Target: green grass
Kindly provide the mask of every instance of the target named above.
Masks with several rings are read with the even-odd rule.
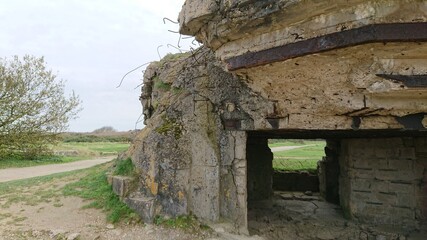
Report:
[[[45,187],[38,189],[35,191],[30,191],[29,188],[38,188],[42,185],[53,181],[57,179],[62,179],[66,177],[74,175],[78,172],[83,170],[77,170],[68,172],[54,174],[46,176],[36,177],[28,179],[19,180],[2,183],[0,183],[0,199],[4,200],[0,206],[4,208],[9,207],[12,203],[22,202],[27,205],[34,206],[42,202],[48,202],[57,201],[58,197],[62,196],[62,192],[61,194],[60,191]]]
[[[113,173],[113,175],[128,176],[133,175],[135,171],[135,168],[130,158],[129,158],[125,160],[121,160],[117,161],[117,164]]]
[[[304,147],[295,149],[277,152],[273,153],[274,157],[273,162],[273,168],[277,170],[294,171],[304,171],[315,172],[317,169],[317,162],[321,160],[324,155],[324,148],[326,144],[324,141],[304,141],[304,144],[299,144],[300,145],[305,145]],[[277,143],[276,146],[280,144],[292,144],[294,143],[285,142],[283,143]],[[298,146],[298,143],[294,145],[279,145],[282,146]]]
[[[274,139],[270,139],[268,144],[270,148],[274,147],[287,146],[299,146],[317,144],[322,142],[324,141],[314,140],[298,140],[300,139],[294,140],[290,140]]]
[[[77,151],[79,155],[75,156],[58,156],[42,157],[36,160],[14,159],[13,158],[0,160],[0,169],[28,167],[41,165],[54,164],[67,163],[76,161],[85,160],[100,156],[113,156],[119,153],[127,150],[130,144],[129,143],[111,142],[65,142],[53,147],[53,151]]]
[[[200,230],[207,231],[212,230],[207,226],[199,223],[196,218],[192,215],[183,215],[173,218],[165,218],[162,216],[156,216],[154,220],[154,224],[176,229],[177,228],[184,230],[188,232],[200,232]]]
[[[77,196],[91,201],[84,207],[103,209],[107,214],[107,220],[113,223],[123,220],[128,222],[133,221],[138,221],[139,218],[135,212],[126,206],[112,190],[112,186],[108,184],[106,177],[107,167],[98,167],[87,169],[87,175],[76,182],[68,184],[62,189],[65,196]]]
[[[53,158],[51,157],[43,159],[35,160],[8,159],[4,159],[0,160],[0,169],[13,168],[18,168],[35,166],[53,164],[66,163],[83,160],[87,159],[89,157],[77,156],[75,157],[56,157]]]
[[[54,147],[54,150],[58,151],[63,150],[65,151],[70,150],[75,150],[79,152],[79,155],[86,156],[107,155],[109,154],[114,155],[127,150],[130,144],[128,143],[106,142],[68,142],[66,143],[62,143]]]

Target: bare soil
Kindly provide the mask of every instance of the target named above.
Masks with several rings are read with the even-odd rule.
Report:
[[[84,208],[89,202],[77,197],[64,197],[61,190],[66,184],[78,180],[81,176],[80,172],[50,181],[30,186],[22,186],[16,187],[13,192],[4,193],[0,195],[0,240],[35,239],[52,239],[109,240],[156,239],[160,240],[165,239],[189,240],[196,239],[204,239],[211,238],[212,234],[208,231],[194,232],[149,224],[137,223],[131,223],[111,224],[106,221],[106,214],[98,209],[88,208]],[[55,169],[59,171],[61,165],[48,165],[42,167],[50,170]],[[30,175],[19,175],[22,173],[14,173],[24,178]],[[112,159],[103,159],[101,162],[110,160]],[[90,160],[94,163],[98,161]]]

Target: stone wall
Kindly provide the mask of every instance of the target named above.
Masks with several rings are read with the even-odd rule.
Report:
[[[426,221],[427,217],[425,208],[427,201],[426,181],[427,171],[427,138],[394,138],[372,139],[347,139],[341,141],[341,151],[340,164],[341,168],[340,183],[340,195],[341,205],[349,217],[363,222],[396,225],[412,228],[416,228],[420,222]]]

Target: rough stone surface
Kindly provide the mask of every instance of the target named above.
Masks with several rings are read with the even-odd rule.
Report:
[[[340,183],[340,193],[341,205],[346,213],[351,217],[363,222],[367,222],[383,224],[401,225],[408,228],[416,229],[420,220],[426,220],[425,208],[426,200],[425,181],[427,158],[422,154],[427,148],[425,144],[426,138],[389,138],[385,139],[362,139],[342,140],[340,163],[341,168]],[[415,141],[421,144],[414,145]]]
[[[127,196],[127,195],[130,191],[132,186],[131,186],[133,179],[134,178],[122,176],[112,176],[112,188],[114,192],[115,193],[121,198],[123,198]]]
[[[144,109],[146,126],[136,139],[129,152],[137,169],[141,174],[138,191],[144,196],[155,199],[154,215],[161,214],[173,216],[192,213],[201,219],[209,221],[217,221],[221,218],[229,219],[236,224],[236,229],[246,230],[246,133],[236,130],[253,128],[254,124],[251,116],[259,116],[259,109],[268,109],[269,103],[252,91],[236,77],[224,71],[221,65],[210,51],[202,48],[194,55],[171,56],[167,59],[150,65],[145,73],[141,99]]]
[[[425,22],[427,18],[427,4],[423,1],[399,0],[370,1],[358,0],[326,0],[322,1],[280,0],[257,1],[249,0],[225,0],[221,1],[213,0],[193,0],[184,5],[180,17],[181,32],[188,35],[194,35],[207,46],[215,50],[218,57],[225,59],[248,52],[254,52],[327,34],[377,23],[414,22]],[[204,11],[196,11],[197,7]]]
[[[270,101],[272,107],[263,112],[262,118],[254,119],[254,129],[323,129],[327,130],[392,129],[413,129],[415,125],[406,125],[398,118],[427,113],[427,88],[409,88],[400,82],[382,78],[378,76],[382,74],[397,75],[421,75],[427,73],[426,64],[427,48],[425,43],[409,42],[407,43],[373,43],[324,52],[236,71],[251,89]],[[194,35],[207,46],[215,50],[216,55],[224,60],[250,52],[256,52],[328,34],[378,23],[427,22],[427,4],[422,1],[388,0],[382,1],[301,1],[297,0],[265,1],[212,1],[190,1],[207,5],[216,3],[218,6],[206,15],[211,16],[198,23],[199,16],[190,13],[188,9],[192,9],[194,4],[184,6],[181,15],[185,16],[186,21],[180,21],[182,31]],[[184,30],[190,27],[193,17],[197,23],[197,33]],[[416,126],[425,130],[425,125],[421,116]]]

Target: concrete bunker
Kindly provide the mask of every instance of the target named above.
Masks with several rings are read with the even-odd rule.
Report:
[[[290,202],[281,202],[281,211],[271,211],[267,216],[300,221],[292,231],[281,234],[302,234],[301,239],[370,239],[381,235],[393,239],[418,233],[425,238],[427,213],[427,24],[427,7],[423,1],[361,1],[357,0],[335,1],[243,1],[187,0],[180,15],[181,34],[194,35],[205,47],[189,54],[150,65],[145,72],[141,100],[144,106],[147,129],[142,132],[130,155],[141,173],[139,195],[143,204],[138,205],[149,210],[147,221],[160,214],[173,216],[192,213],[205,222],[228,221],[238,233],[247,233],[252,218],[248,208],[252,200],[261,201],[273,198],[272,155],[267,143],[268,139],[291,139],[320,138],[326,140],[325,159],[319,163],[319,193],[326,201],[316,201],[317,207],[302,205],[310,209],[300,218],[288,209]],[[307,224],[313,229],[330,203],[335,204],[338,215],[329,216],[332,225],[317,233],[307,232],[301,225]],[[388,230],[364,231],[363,223],[373,229],[378,226],[389,226]],[[306,214],[317,211],[312,220]],[[309,234],[328,234],[320,236]]]

